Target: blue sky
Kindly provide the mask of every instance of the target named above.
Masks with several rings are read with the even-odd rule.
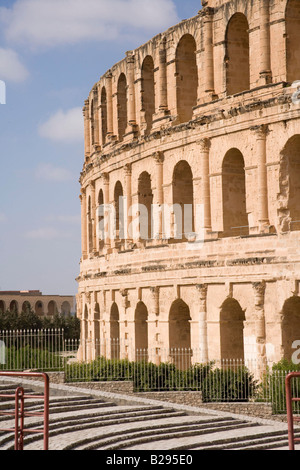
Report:
[[[81,252],[80,206],[79,197],[80,188],[78,181],[83,162],[84,149],[81,110],[91,88],[104,72],[124,57],[127,50],[132,50],[179,21],[196,15],[202,6],[199,0],[0,0],[0,79],[6,83],[6,105],[0,105],[1,132],[0,185],[0,290],[18,290],[39,289],[45,294],[74,295],[77,290],[76,276],[78,275]]]

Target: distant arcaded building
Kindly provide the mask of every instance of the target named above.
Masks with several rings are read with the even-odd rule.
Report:
[[[40,316],[53,316],[56,314],[67,316],[74,314],[76,309],[75,302],[75,296],[44,295],[38,290],[25,291],[0,291],[0,312],[13,311],[19,313],[28,311],[32,311]]]
[[[82,247],[77,304],[77,313],[81,321],[82,343],[120,341],[118,355],[134,359],[136,349],[143,348],[159,352],[164,348],[185,348],[200,351],[201,361],[226,358],[255,359],[260,363],[292,356],[294,340],[300,340],[300,87],[300,0],[207,0],[195,17],[185,20],[132,51],[97,81],[84,105],[85,133],[85,160],[81,175]],[[93,349],[81,348],[79,355],[83,360],[98,353]],[[106,355],[112,355],[112,349],[107,348]]]

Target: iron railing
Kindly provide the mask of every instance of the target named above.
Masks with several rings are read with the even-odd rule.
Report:
[[[9,399],[14,398],[15,407],[14,411],[2,410],[0,412],[0,416],[7,416],[14,419],[14,427],[4,428],[0,428],[0,432],[14,432],[15,440],[15,444],[14,446],[15,450],[24,450],[24,438],[26,434],[43,434],[43,445],[44,450],[49,450],[49,378],[47,374],[43,373],[23,372],[25,373],[7,372],[0,372],[0,377],[3,376],[8,377],[13,379],[18,378],[42,378],[44,382],[44,395],[26,394],[23,387],[17,386],[14,394],[0,394],[0,399],[2,398]],[[25,409],[25,399],[31,399],[43,400],[43,412],[30,412]],[[43,422],[44,424],[42,429],[40,429],[25,427],[25,417],[40,417],[43,416]]]

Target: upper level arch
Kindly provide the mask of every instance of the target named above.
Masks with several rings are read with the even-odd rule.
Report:
[[[102,145],[105,145],[107,137],[108,126],[107,119],[107,93],[106,88],[104,85],[101,90],[100,104],[101,114],[101,129]]]
[[[181,123],[187,122],[191,120],[193,116],[193,109],[197,104],[198,80],[198,69],[196,59],[196,50],[197,50],[195,38],[190,34],[185,34],[180,40],[177,46],[175,55],[176,67],[176,89],[177,111],[177,120]]]
[[[146,128],[145,130],[145,134],[149,134],[151,130],[152,126],[153,116],[155,112],[155,90],[154,67],[154,61],[151,55],[147,55],[143,61],[142,65],[141,74],[142,87],[141,92],[141,96],[142,112],[144,115],[145,124]]]
[[[286,66],[287,70],[286,73],[287,77],[286,80],[291,83],[295,81],[300,80],[300,42],[299,38],[300,24],[300,4],[299,0],[288,0],[287,2],[285,15],[286,25]]]
[[[233,95],[250,89],[250,56],[249,33],[249,24],[246,16],[242,13],[235,13],[230,19],[227,26],[225,39],[226,47],[226,55],[225,59],[226,71],[226,87],[227,95]]]
[[[127,80],[125,74],[121,73],[118,80],[117,91],[117,101],[118,123],[118,137],[119,141],[123,141],[124,136],[127,128],[128,118],[128,108],[127,85]]]

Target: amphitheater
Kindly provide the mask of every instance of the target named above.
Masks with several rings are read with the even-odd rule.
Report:
[[[77,313],[81,321],[82,343],[88,342],[89,348],[81,347],[79,359],[95,358],[98,349],[92,345],[115,340],[119,351],[108,347],[105,354],[135,360],[137,350],[146,350],[160,362],[166,349],[171,360],[174,347],[191,351],[189,361],[203,362],[222,359],[255,360],[259,369],[267,363],[292,358],[294,341],[300,340],[299,253],[300,208],[300,81],[300,0],[206,0],[195,17],[186,20],[156,36],[137,49],[126,52],[125,58],[113,66],[95,83],[84,105],[85,159],[81,175],[82,255],[78,280]]]

